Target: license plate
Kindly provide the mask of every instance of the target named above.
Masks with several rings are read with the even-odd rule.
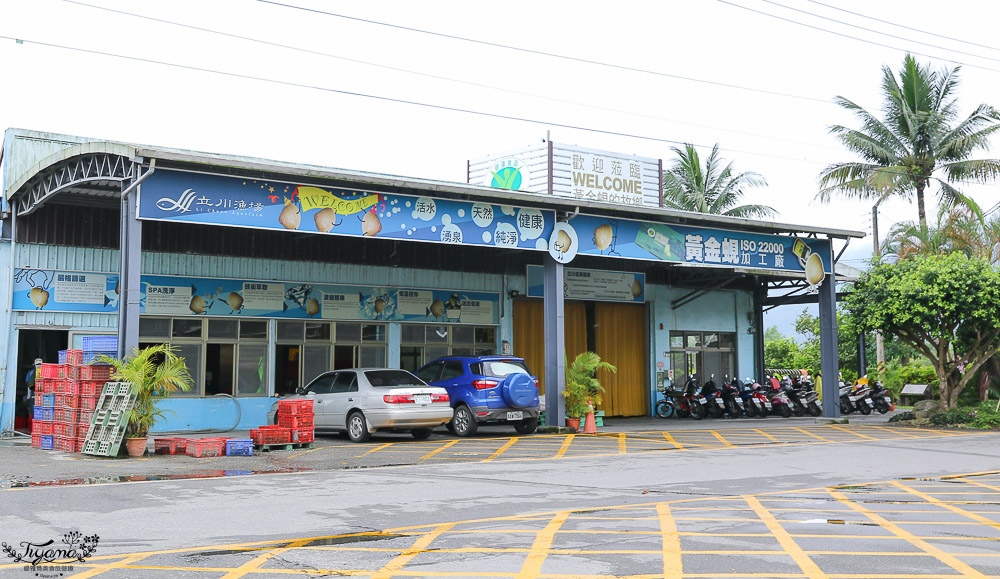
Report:
[[[431,404],[431,396],[428,394],[415,394],[414,397],[414,402],[417,404]]]
[[[766,402],[764,403],[766,408],[770,409],[772,408],[772,404],[770,402]]]
[[[699,400],[700,403],[703,404],[707,404],[707,399],[703,397],[700,397]]]
[[[889,396],[885,396],[884,398],[885,402],[890,403],[891,403],[891,397]]]
[[[873,401],[869,398],[865,400],[866,402],[869,406],[873,406]]]
[[[506,413],[506,420],[523,420],[523,411],[511,411]]]
[[[722,399],[718,398],[715,399],[715,400],[719,406],[724,407],[725,405],[724,401]]]

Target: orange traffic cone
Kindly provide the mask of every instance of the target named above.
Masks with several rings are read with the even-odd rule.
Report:
[[[583,432],[585,434],[596,434],[597,430],[595,416],[593,409],[593,406],[590,406],[585,418],[585,422]]]

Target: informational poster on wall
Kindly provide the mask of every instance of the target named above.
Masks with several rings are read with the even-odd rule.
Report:
[[[630,302],[643,303],[645,295],[645,277],[643,273],[620,272],[584,269],[564,268],[564,299],[588,301]],[[527,265],[527,297],[544,297],[544,267],[536,265]]]
[[[265,317],[292,319],[371,320],[494,325],[499,324],[499,294],[495,292],[383,287],[143,275],[141,279],[140,314],[186,316],[195,315]],[[12,308],[23,311],[84,312],[118,313],[118,274],[33,269],[16,269]]]
[[[741,232],[650,222],[583,215],[579,215],[566,225],[574,229],[578,240],[577,255],[594,255],[693,264],[700,266],[723,266],[753,269],[801,272],[810,285],[817,285],[831,269],[830,240]]]
[[[255,179],[210,175],[157,169],[140,187],[138,214],[140,219],[302,232],[314,234],[389,238],[412,241],[540,250],[545,250],[556,218],[553,211],[504,205],[351,190]]]

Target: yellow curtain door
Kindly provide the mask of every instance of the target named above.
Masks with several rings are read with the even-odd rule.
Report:
[[[595,351],[601,359],[617,367],[617,373],[602,371],[596,375],[605,389],[602,408],[607,416],[648,416],[648,405],[646,371],[645,306],[636,304],[596,303],[595,308]]]
[[[514,356],[523,357],[530,370],[538,377],[540,394],[545,394],[544,319],[543,300],[515,300],[513,304],[513,338],[512,351]],[[586,350],[587,343],[585,307],[583,303],[564,302],[564,326],[566,355],[570,361],[578,354]]]

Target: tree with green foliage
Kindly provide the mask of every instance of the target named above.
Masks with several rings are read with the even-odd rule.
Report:
[[[727,163],[720,157],[718,144],[714,145],[703,166],[699,154],[693,145],[685,143],[684,148],[673,147],[672,151],[677,155],[676,161],[663,175],[663,197],[664,207],[681,210],[748,218],[774,217],[778,213],[774,208],[764,205],[738,205],[749,188],[767,186],[766,180],[759,174],[752,172],[735,173],[732,162]]]
[[[920,66],[912,55],[906,54],[898,79],[889,66],[883,66],[882,84],[884,120],[879,119],[859,105],[841,96],[836,97],[835,102],[858,118],[863,126],[858,130],[835,124],[830,130],[848,150],[860,156],[863,160],[831,164],[820,173],[819,199],[827,203],[834,192],[852,198],[878,202],[889,197],[916,198],[918,209],[918,222],[921,229],[927,229],[924,195],[927,187],[937,182],[939,204],[945,207],[961,204],[978,209],[957,187],[956,183],[964,181],[988,182],[1000,175],[1000,159],[970,160],[976,150],[988,150],[991,136],[1000,128],[1000,114],[991,106],[980,104],[967,118],[959,121],[957,101],[953,96],[959,84],[959,67],[934,72],[927,66]]]
[[[927,358],[935,369],[940,385],[939,390],[941,403],[945,409],[954,407],[962,390],[980,367],[1000,350],[1000,273],[983,260],[970,258],[958,252],[945,255],[920,255],[891,264],[878,263],[854,283],[845,300],[845,305],[854,318],[854,323],[865,332],[877,328],[911,346]]]

